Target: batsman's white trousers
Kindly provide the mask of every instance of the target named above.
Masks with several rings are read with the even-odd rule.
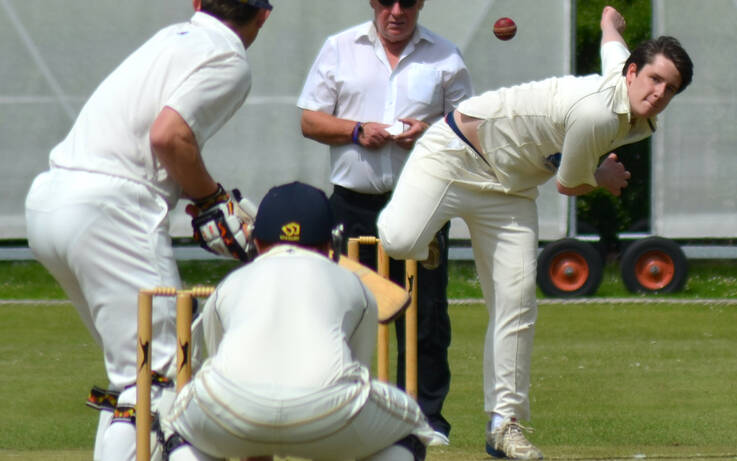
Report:
[[[428,245],[437,231],[451,218],[461,217],[469,228],[475,262],[489,316],[485,342],[483,370],[484,382],[485,412],[529,420],[529,398],[530,364],[537,311],[536,294],[536,266],[538,221],[535,200],[506,194],[489,187],[481,180],[488,172],[477,174],[466,169],[471,164],[481,165],[482,160],[463,158],[472,155],[443,121],[438,121],[416,145],[404,167],[390,201],[378,217],[378,233],[387,253],[394,258],[424,260],[428,253]]]
[[[192,455],[199,450],[216,458],[236,458],[266,455],[290,456],[318,460],[336,460],[369,459],[408,435],[415,434],[426,446],[433,437],[433,432],[415,401],[405,393],[394,386],[370,379],[364,366],[357,370],[354,376],[312,392],[293,398],[270,397],[272,389],[246,389],[243,383],[235,383],[217,374],[206,362],[193,380],[181,391],[169,416],[163,421],[166,435],[174,430],[198,449],[192,450],[173,451],[172,460],[211,458]]]
[[[41,174],[34,180],[26,200],[26,219],[29,244],[35,256],[57,280],[77,310],[83,322],[103,351],[106,371],[112,389],[120,390],[135,384],[137,347],[137,298],[139,289],[160,286],[181,286],[167,227],[167,207],[164,201],[144,185],[122,178],[101,174],[53,168]],[[152,354],[152,369],[173,378],[173,365],[176,348],[175,303],[174,298],[156,297],[153,305]],[[102,435],[111,426],[103,413],[98,431],[98,443],[111,437]],[[129,388],[121,397],[122,403],[135,403],[135,392]],[[134,436],[129,442],[135,444],[134,432],[119,428],[115,431]],[[156,410],[157,401],[155,392],[151,406]],[[124,459],[119,451],[116,459]]]

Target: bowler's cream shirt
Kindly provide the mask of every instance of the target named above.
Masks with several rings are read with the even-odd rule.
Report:
[[[455,169],[447,174],[462,182],[489,182],[478,186],[532,198],[537,197],[537,186],[545,182],[557,172],[557,180],[566,187],[573,187],[583,184],[597,185],[594,175],[601,156],[620,146],[638,141],[650,136],[655,127],[655,120],[632,119],[625,78],[621,70],[630,53],[622,43],[608,42],[601,48],[603,75],[553,77],[548,79],[487,92],[462,102],[457,110],[465,115],[485,120],[479,125],[478,134],[483,154],[491,166],[490,176]],[[559,169],[555,167],[552,160],[557,153],[561,153]],[[477,168],[479,160],[468,157],[468,166]]]

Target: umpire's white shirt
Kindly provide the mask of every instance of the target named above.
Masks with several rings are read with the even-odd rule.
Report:
[[[410,41],[403,51],[397,66],[392,70],[373,23],[366,22],[332,36],[327,39],[312,66],[297,104],[299,108],[327,113],[341,118],[365,122],[377,122],[391,125],[400,118],[414,118],[431,124],[472,94],[470,76],[457,47],[447,40],[419,25]],[[370,150],[354,144],[330,146],[332,183],[363,193],[380,194],[393,189],[399,173],[409,153],[392,142],[378,150]]]
[[[149,133],[152,123],[165,106],[172,107],[188,124],[196,138],[200,148],[234,113],[243,103],[250,89],[250,72],[245,49],[239,37],[219,20],[205,13],[196,12],[188,23],[180,23],[163,29],[125,60],[98,87],[84,106],[68,136],[52,150],[50,157],[51,167],[94,172],[123,177],[153,187],[172,207],[179,198],[180,189],[151,152]]]

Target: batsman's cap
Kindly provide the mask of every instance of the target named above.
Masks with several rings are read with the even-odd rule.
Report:
[[[261,8],[269,10],[272,10],[273,6],[269,3],[269,0],[238,0],[238,2],[246,4],[257,8]]]
[[[331,240],[331,233],[333,226],[333,216],[327,196],[322,190],[300,182],[293,182],[271,188],[260,203],[255,221],[253,234],[255,238],[270,243],[290,243],[309,246],[321,245]]]

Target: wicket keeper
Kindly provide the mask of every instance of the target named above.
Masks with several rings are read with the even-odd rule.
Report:
[[[369,371],[377,335],[377,301],[356,275],[327,257],[332,245],[333,216],[327,196],[317,188],[297,182],[272,188],[259,205],[253,234],[260,255],[252,262],[227,275],[207,301],[196,333],[201,326],[210,357],[178,395],[172,411],[163,421],[171,461],[207,461],[226,458],[267,458],[273,455],[324,460],[418,461],[424,459],[425,447],[435,435],[415,400],[396,387],[370,378]]]

